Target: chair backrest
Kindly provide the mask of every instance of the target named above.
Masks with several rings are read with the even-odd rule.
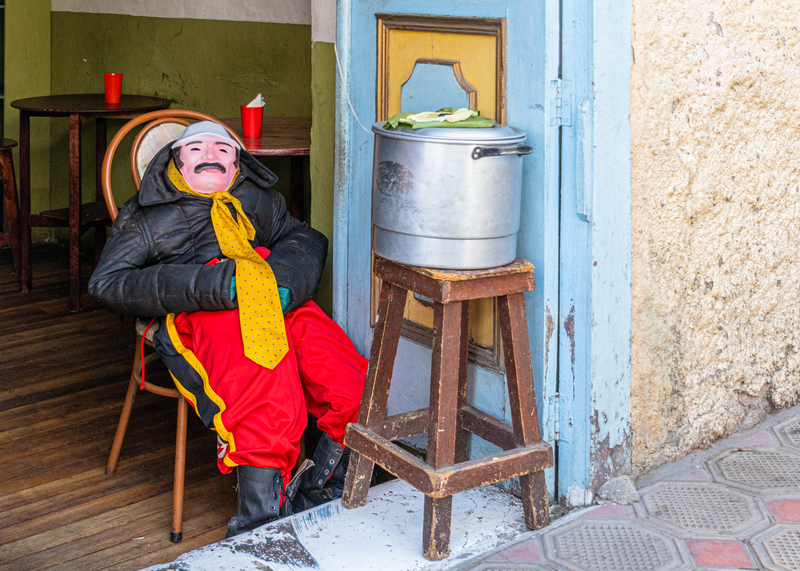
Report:
[[[140,125],[145,124],[134,140],[132,147],[130,161],[132,177],[137,191],[140,187],[142,177],[148,165],[157,152],[168,143],[178,138],[185,127],[191,123],[186,120],[209,120],[223,125],[230,135],[244,148],[244,143],[238,135],[218,120],[208,115],[194,111],[170,109],[150,112],[139,116],[126,123],[116,134],[109,145],[103,161],[101,182],[105,201],[112,221],[117,217],[118,210],[111,186],[111,166],[119,144],[130,131]]]
[[[134,140],[131,152],[131,171],[137,192],[141,183],[141,178],[150,162],[157,152],[167,144],[176,140],[190,123],[182,119],[168,117],[153,121],[144,126]]]

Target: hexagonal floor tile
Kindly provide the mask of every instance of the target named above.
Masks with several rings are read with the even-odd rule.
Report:
[[[765,569],[771,571],[794,571],[800,569],[800,524],[778,524],[771,527],[751,539],[751,544],[755,552]]]
[[[800,449],[800,417],[793,417],[773,427],[774,432],[777,436],[779,441],[782,445]]]
[[[634,520],[604,521],[605,520],[579,519],[544,534],[545,556],[556,565],[575,571],[665,571],[691,569],[691,559],[684,544],[665,534],[642,527],[641,523]]]
[[[641,501],[635,506],[638,513],[642,519],[665,528],[687,538],[717,538],[721,539],[742,538],[760,526],[768,524],[768,519],[762,508],[752,497],[716,484],[697,482],[673,482],[660,483],[640,491]]]
[[[800,455],[791,448],[773,447],[757,447],[744,449],[730,449],[709,461],[708,465],[714,479],[718,482],[761,495],[768,494],[800,494]]]
[[[482,563],[475,567],[469,569],[469,571],[553,571],[553,568],[549,567],[543,567],[538,565],[532,564],[508,563],[491,562],[489,563]]]

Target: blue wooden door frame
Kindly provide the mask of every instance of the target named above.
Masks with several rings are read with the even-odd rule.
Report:
[[[507,20],[507,122],[526,131],[535,152],[524,159],[524,187],[518,255],[531,260],[536,267],[537,290],[526,296],[533,366],[543,437],[552,440],[560,426],[558,493],[575,503],[583,503],[600,478],[629,468],[628,423],[630,363],[630,141],[628,115],[630,55],[630,6],[614,0],[565,0],[562,15],[558,0],[469,0],[433,2],[418,0],[338,0],[337,47],[340,74],[337,78],[336,180],[334,210],[334,318],[347,331],[361,352],[368,352],[372,334],[369,322],[370,286],[370,201],[373,137],[368,130],[376,117],[377,43],[375,13],[407,13],[452,16],[503,18]],[[576,103],[584,100],[579,131],[575,104],[570,127],[558,127],[550,97],[550,83],[559,77],[560,67],[572,75]],[[587,223],[575,207],[578,180],[591,216]],[[561,59],[561,24],[563,20],[563,46],[576,52]],[[560,418],[556,419],[555,393],[561,390]],[[557,476],[550,470],[547,488],[554,490]],[[509,420],[503,409],[486,411]],[[580,158],[583,179],[574,176]],[[587,153],[575,153],[579,139]],[[476,371],[474,377],[489,376],[485,371]]]
[[[565,0],[562,5],[562,78],[572,84],[571,124],[562,127],[561,155],[560,272],[559,312],[559,370],[560,430],[558,474],[559,495],[572,505],[590,503],[593,491],[609,477],[630,473],[631,453],[629,415],[630,391],[631,266],[630,122],[631,2],[615,0]],[[588,428],[578,419],[589,419]]]

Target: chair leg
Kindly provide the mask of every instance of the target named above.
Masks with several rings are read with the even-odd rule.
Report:
[[[182,540],[182,516],[184,495],[185,463],[187,428],[188,405],[184,397],[180,396],[178,400],[178,411],[176,444],[174,478],[173,501],[173,517],[172,530],[170,536],[170,542],[177,543]]]
[[[141,336],[137,335],[135,354],[131,376],[126,396],[111,451],[109,457],[105,474],[110,475],[114,473],[119,456],[138,388],[136,371],[141,367]]]

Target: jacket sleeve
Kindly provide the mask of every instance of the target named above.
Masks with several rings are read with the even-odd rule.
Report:
[[[231,300],[230,286],[235,264],[229,263],[214,265],[184,264],[160,264],[154,263],[146,226],[137,208],[128,203],[123,207],[114,223],[111,234],[88,285],[89,293],[112,311],[119,314],[141,316],[156,316],[170,313],[233,309],[238,304]]]
[[[328,240],[324,235],[292,217],[287,210],[284,199],[277,191],[271,189],[261,194],[255,211],[256,217],[254,224],[257,230],[256,241],[270,250],[270,254],[267,260],[275,275],[278,286],[287,288],[291,293],[291,301],[286,311],[287,313],[310,300],[316,291],[327,255]]]

